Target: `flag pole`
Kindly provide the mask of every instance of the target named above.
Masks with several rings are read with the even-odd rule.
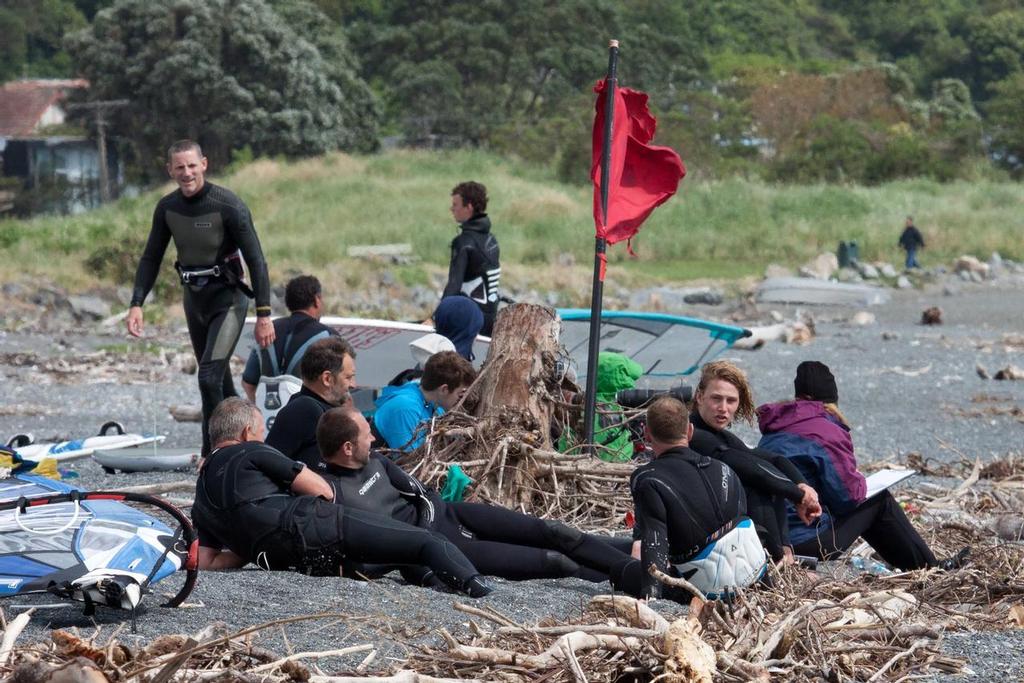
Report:
[[[606,238],[600,234],[596,237],[591,309],[584,419],[585,431],[584,441],[590,455],[597,455],[594,440],[594,425],[596,406],[597,365],[600,341],[600,328],[604,279],[606,262]],[[601,199],[602,223],[606,225],[607,219],[608,196],[610,173],[611,141],[617,82],[618,40],[610,40],[608,67],[605,84],[605,112],[601,169]]]

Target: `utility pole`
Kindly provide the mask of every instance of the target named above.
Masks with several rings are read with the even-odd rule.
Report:
[[[128,105],[130,101],[122,99],[80,103],[68,105],[68,109],[81,109],[93,112],[93,119],[97,132],[97,142],[99,159],[100,189],[100,200],[105,203],[111,199],[109,176],[109,171],[107,163],[106,130],[109,115],[116,109]]]

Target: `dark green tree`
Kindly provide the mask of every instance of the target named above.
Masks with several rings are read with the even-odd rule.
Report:
[[[62,44],[67,33],[83,28],[86,24],[86,19],[71,0],[5,0],[0,7],[0,82],[19,77],[69,77],[73,72],[71,61]]]
[[[376,146],[376,117],[369,91],[354,72],[355,62],[336,35],[319,38],[325,49],[308,39],[312,22],[328,27],[331,22],[300,0],[291,0],[289,11],[279,14],[263,0],[238,3],[227,0],[179,0],[167,5],[140,0],[117,0],[112,6],[98,12],[91,27],[72,36],[67,45],[83,75],[91,81],[91,99],[127,99],[131,103],[122,109],[116,129],[131,140],[141,168],[155,170],[162,166],[163,147],[175,137],[197,138],[217,164],[230,160],[232,151],[248,147],[257,155],[306,156],[334,150],[365,150]],[[301,17],[303,22],[297,31],[287,20]]]
[[[1017,73],[993,84],[991,88],[992,95],[984,107],[988,117],[988,132],[991,139],[991,152],[997,163],[1013,172],[1016,177],[1020,177],[1024,172],[1024,119],[1021,115],[1021,104],[1024,100],[1024,73]]]

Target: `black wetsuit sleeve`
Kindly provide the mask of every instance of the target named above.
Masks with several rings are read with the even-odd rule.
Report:
[[[252,462],[256,468],[275,483],[288,489],[305,466],[303,463],[295,461],[270,449],[263,448],[252,455]]]
[[[461,235],[453,240],[452,247],[452,254],[449,269],[448,280],[442,295],[442,297],[457,295],[461,293],[467,267],[468,266],[470,245],[463,240],[459,239]]]
[[[712,434],[702,429],[695,429],[689,445],[694,451],[725,463],[736,473],[743,485],[756,488],[777,495],[781,495],[795,502],[802,500],[804,493],[793,480],[769,462],[758,456],[748,448],[742,448],[724,443]]]
[[[763,448],[758,447],[751,450],[754,454],[771,464],[791,480],[797,484],[807,483],[806,478],[794,462],[784,456]]]
[[[250,211],[243,203],[239,202],[232,220],[227,223],[226,227],[241,251],[252,279],[252,288],[255,294],[256,313],[259,318],[271,315],[270,296],[270,285],[268,271],[262,248],[253,224]]]
[[[653,564],[663,572],[667,572],[669,563],[668,514],[665,504],[651,481],[641,481],[633,486],[633,496],[635,508],[636,530],[635,536],[641,541],[641,594],[646,597],[657,598],[661,597],[661,583],[649,574],[649,567]]]
[[[164,219],[165,210],[161,201],[154,210],[151,228],[143,254],[137,267],[130,306],[142,306],[146,297],[151,290],[156,281],[163,258],[171,238],[171,233]]]

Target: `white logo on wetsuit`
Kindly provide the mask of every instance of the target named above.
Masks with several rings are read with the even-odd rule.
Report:
[[[196,221],[195,223],[194,221],[194,227],[198,229],[205,228],[211,228],[212,226],[212,222],[200,222]]]
[[[364,495],[375,483],[380,477],[380,473],[376,472],[358,491],[359,495]]]
[[[728,502],[729,475],[729,471],[726,467],[722,467],[722,477],[721,486],[723,490],[724,500]]]

